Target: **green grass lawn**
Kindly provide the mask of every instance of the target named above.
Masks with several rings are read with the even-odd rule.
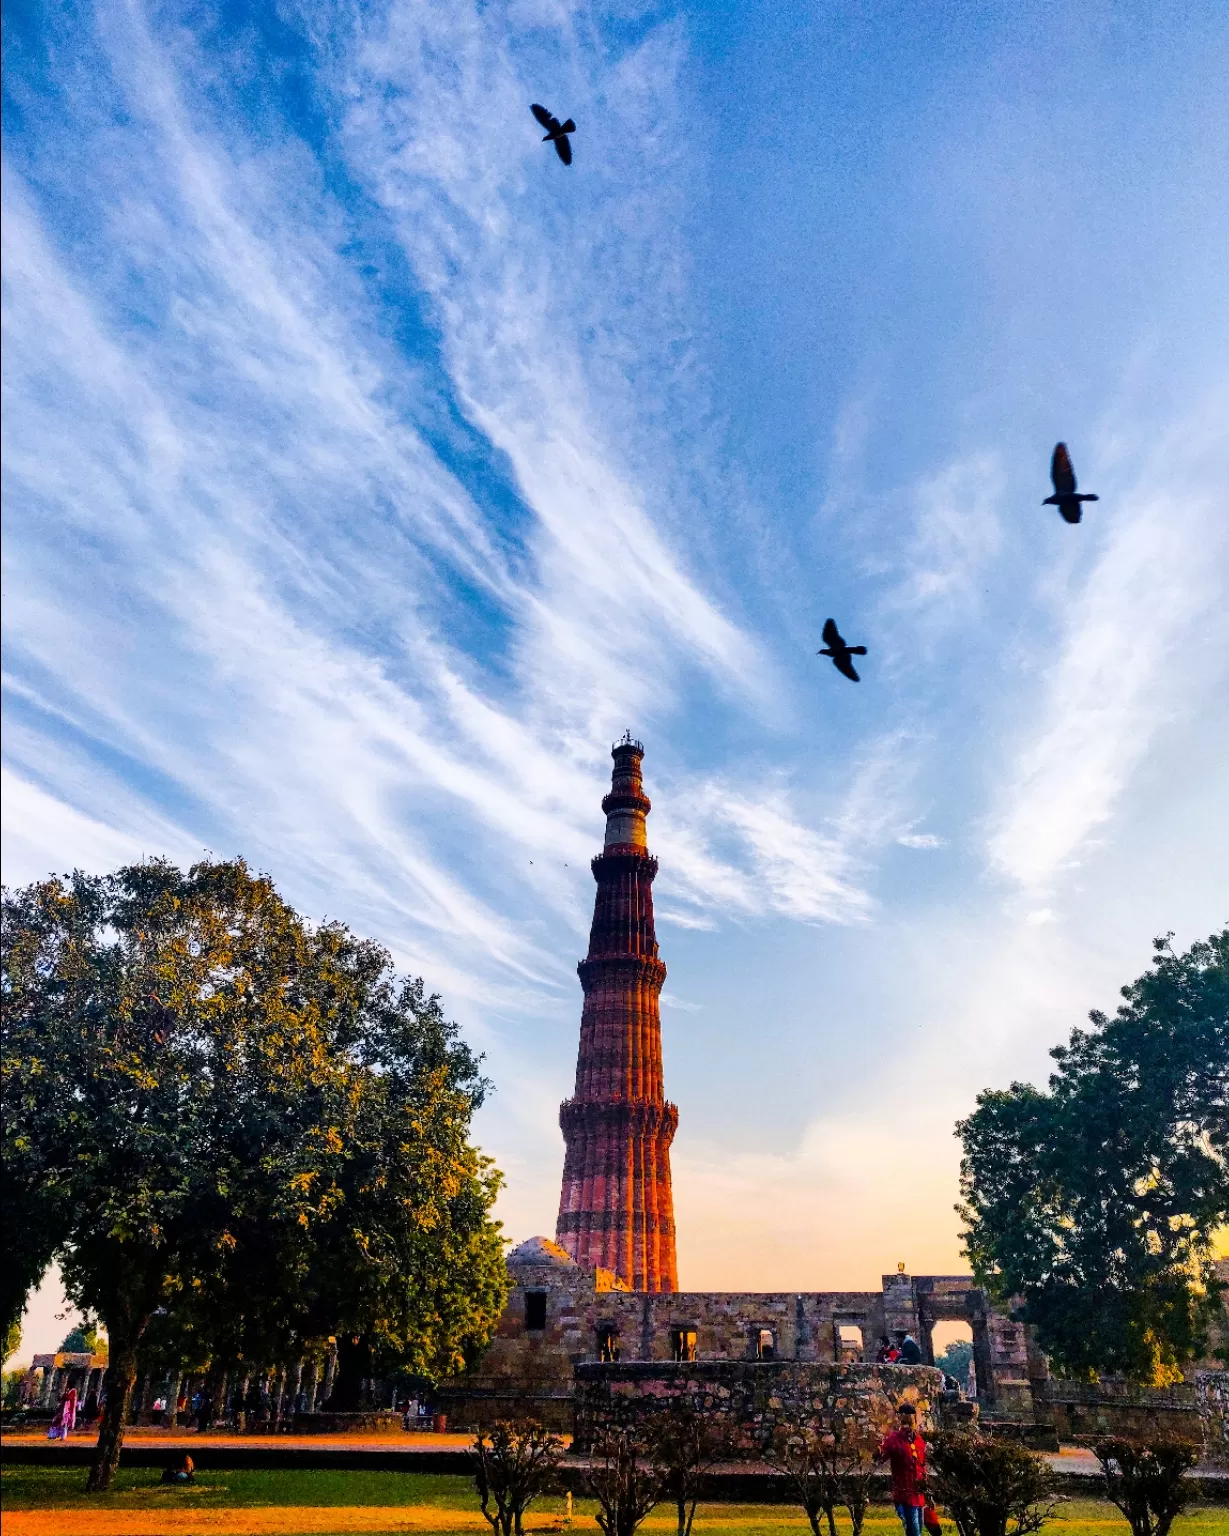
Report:
[[[161,1488],[156,1470],[125,1469],[118,1472],[113,1490],[105,1495],[86,1495],[84,1469],[14,1466],[0,1471],[0,1491],[5,1509],[138,1508],[206,1507],[315,1506],[429,1506],[441,1509],[478,1511],[472,1482],[464,1477],[389,1471],[270,1470],[199,1472],[192,1488]],[[702,1504],[695,1530],[708,1536],[802,1536],[808,1530],[801,1510],[791,1505],[730,1505]],[[1113,1505],[1089,1500],[1063,1503],[1047,1529],[1055,1536],[1130,1536],[1126,1523]],[[1229,1536],[1229,1506],[1197,1505],[1174,1524],[1174,1536]],[[892,1510],[886,1506],[874,1506],[867,1521],[868,1536],[880,1536],[901,1529]],[[673,1507],[660,1505],[648,1524],[653,1531],[673,1528]],[[533,1516],[562,1513],[562,1498],[541,1499],[532,1509]],[[576,1515],[593,1515],[592,1501],[575,1500]],[[945,1533],[955,1536],[954,1526],[945,1521]],[[838,1528],[848,1536],[847,1519]]]

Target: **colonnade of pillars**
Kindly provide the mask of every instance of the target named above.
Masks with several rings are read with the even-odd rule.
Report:
[[[156,1424],[168,1428],[203,1418],[208,1422],[233,1424],[239,1430],[263,1427],[273,1431],[291,1426],[295,1413],[312,1413],[332,1395],[337,1362],[336,1349],[331,1349],[322,1362],[300,1360],[286,1366],[255,1370],[239,1368],[218,1374],[155,1371],[140,1374],[134,1386],[126,1418],[130,1424]],[[32,1366],[22,1385],[22,1402],[31,1410],[53,1414],[70,1388],[77,1388],[79,1418],[101,1406],[106,1390],[106,1367]]]

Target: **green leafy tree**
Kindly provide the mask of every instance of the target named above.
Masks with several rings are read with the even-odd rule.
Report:
[[[963,1383],[967,1377],[970,1365],[973,1359],[974,1351],[972,1342],[968,1340],[953,1340],[935,1361],[936,1367],[948,1375]]]
[[[60,1351],[72,1353],[96,1352],[100,1341],[100,1334],[96,1323],[88,1317],[82,1319],[81,1323],[73,1327],[64,1338],[59,1346]]]
[[[6,1362],[16,1355],[21,1346],[22,1336],[22,1330],[19,1321],[7,1323],[4,1334],[3,1347],[3,1361]]]
[[[1068,1046],[1057,1048],[1048,1093],[1022,1083],[980,1095],[976,1111],[956,1128],[965,1145],[961,1177],[966,1250],[977,1277],[998,1301],[1015,1305],[1059,1370],[1086,1378],[1108,1370],[1160,1385],[1203,1351],[1221,1290],[1214,1271],[1214,1240],[1229,1214],[1229,929],[1179,955],[1160,938],[1151,971],[1121,990],[1124,1001],[1113,1020],[1093,1011],[1091,1030],[1074,1030]]]
[[[485,1089],[475,1061],[420,980],[395,985],[387,978],[375,992],[367,1026],[352,1045],[364,1085],[348,1122],[345,1157],[338,1174],[338,1198],[317,1228],[303,1282],[308,1330],[337,1338],[338,1370],[330,1407],[339,1411],[361,1407],[363,1381],[404,1370],[434,1379],[463,1370],[484,1348],[507,1297],[509,1284],[502,1245],[488,1216],[499,1186],[498,1172],[466,1141],[471,1116]]]
[[[37,1184],[55,1213],[54,1245],[70,1298],[105,1324],[109,1342],[108,1394],[90,1486],[106,1488],[118,1462],[125,1408],[146,1338],[225,1361],[276,1360],[330,1323],[345,1297],[353,1320],[414,1370],[466,1356],[492,1331],[505,1295],[500,1234],[489,1213],[498,1177],[465,1142],[471,1115],[485,1088],[474,1059],[416,987],[397,982],[387,953],[335,923],[312,928],[241,862],[202,862],[185,875],[162,860],[104,876],[48,880],[4,897],[3,1050],[5,1178]],[[410,1231],[419,1242],[399,1295],[390,1273]],[[378,1166],[368,1157],[374,1125],[392,1140]],[[386,1112],[391,1095],[398,1095],[399,1117]]]

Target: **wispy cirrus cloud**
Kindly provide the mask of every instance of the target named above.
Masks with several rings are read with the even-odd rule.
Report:
[[[896,1213],[871,1189],[905,1159],[930,1171],[911,1253],[952,1254],[950,1120],[982,1084],[1007,1080],[1130,972],[1139,932],[1203,920],[1223,813],[1198,809],[1217,729],[1225,464],[1200,407],[1224,362],[1180,338],[1215,334],[1221,249],[1214,197],[1175,207],[1170,158],[1102,195],[1094,145],[1080,224],[1052,240],[1020,227],[1017,174],[1085,124],[1074,93],[1034,132],[1053,73],[1031,69],[1023,134],[1003,107],[1002,42],[988,13],[961,33],[956,95],[901,61],[788,40],[802,73],[747,77],[776,44],[742,13],[409,0],[200,13],[105,0],[6,18],[5,295],[5,863],[14,878],[150,853],[245,852],[309,914],[345,917],[444,993],[501,1086],[479,1128],[510,1176],[506,1219],[517,1234],[550,1228],[558,1186],[557,1104],[568,1090],[609,742],[629,726],[645,739],[662,951],[683,996],[666,1007],[682,1220],[706,1234],[715,1284],[732,1248],[756,1257],[745,1283],[822,1283],[835,1229],[872,1276]],[[1189,89],[1204,161],[1216,160],[1215,93],[1187,85],[1191,58],[1214,80],[1215,49],[1172,46],[1149,57],[1150,131]],[[1040,511],[1046,454],[1060,431],[1103,501],[1078,531]],[[828,613],[871,650],[858,688],[813,656]],[[1169,303],[1127,225],[1173,228],[1181,302]],[[537,98],[581,123],[571,172],[542,146],[526,105]],[[798,1189],[824,1187],[806,1216],[817,1273],[798,1275],[778,1234],[797,1232]],[[742,1040],[750,997],[763,1028],[762,1111],[753,1110]],[[1095,421],[1108,376],[1143,405]],[[987,100],[1007,161],[976,153]],[[720,1151],[704,1145],[702,1096],[722,1107]],[[1148,444],[1158,398],[1176,423],[1164,453]],[[1150,824],[1157,776],[1174,786],[1165,830]],[[1160,295],[1157,319],[1123,305],[1138,286]],[[814,444],[832,443],[827,486],[813,473]],[[1110,69],[1095,37],[1072,55]],[[902,1138],[901,1099],[926,1105]],[[756,1247],[734,1209],[757,1209]],[[789,122],[790,154],[762,129]],[[1121,161],[1121,124],[1102,150]]]
[[[680,706],[690,670],[754,710],[768,678],[756,642],[688,572],[649,509],[663,498],[628,425],[649,400],[626,389],[639,344],[618,316],[653,308],[684,338],[667,214],[644,193],[663,184],[660,148],[681,53],[676,30],[649,31],[601,88],[657,126],[624,141],[622,175],[598,194],[607,262],[599,305],[590,281],[546,280],[540,259],[564,217],[526,189],[541,160],[533,127],[509,137],[491,101],[520,122],[528,78],[497,19],[447,7],[390,6],[324,49],[323,86],[347,101],[344,152],[380,207],[381,237],[405,253],[438,337],[434,387],[384,336],[376,310],[340,251],[353,220],[322,188],[286,191],[279,176],[303,164],[301,145],[261,158],[236,119],[211,124],[192,95],[192,40],[167,47],[138,6],[102,9],[96,42],[114,94],[138,126],[116,134],[106,172],[116,195],[100,214],[122,264],[103,280],[65,253],[62,209],[31,194],[19,170],[6,177],[6,358],[13,401],[5,470],[18,506],[13,559],[23,595],[10,614],[17,702],[52,731],[52,748],[14,749],[13,770],[67,807],[105,798],[112,773],[98,752],[145,764],[178,806],[184,843],[242,847],[280,867],[311,902],[327,899],[395,937],[400,955],[464,997],[526,1007],[567,981],[550,925],[583,932],[588,891],[576,881],[590,847],[606,743],[624,721],[661,719]],[[838,842],[800,822],[774,789],[760,802],[744,792],[709,795],[704,812],[723,854],[693,856],[692,925],[720,906],[822,919],[866,907]],[[549,49],[573,50],[573,84],[589,92],[613,60],[590,55],[570,22],[556,17]],[[440,421],[440,393],[486,455],[487,471],[465,482]],[[549,922],[525,925],[503,914],[508,887],[530,884]],[[153,291],[158,346],[118,300],[136,287]],[[66,771],[64,733],[93,751],[93,786]],[[482,596],[463,631],[453,625],[466,591]],[[86,93],[75,104],[87,122],[101,111]],[[451,73],[423,62],[447,54]]]
[[[1104,498],[1110,506],[1093,514],[1109,525],[1102,547],[1088,574],[1053,592],[1061,610],[1049,640],[1054,659],[1043,667],[1044,686],[1001,794],[986,844],[992,863],[1018,885],[1038,893],[1049,890],[1111,819],[1158,732],[1223,687],[1229,650],[1229,625],[1224,606],[1229,550],[1223,514],[1229,466],[1221,424],[1229,402],[1218,394],[1183,424],[1160,435]]]

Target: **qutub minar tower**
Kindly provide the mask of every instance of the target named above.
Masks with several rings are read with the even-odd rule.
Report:
[[[636,1291],[671,1292],[678,1288],[669,1150],[677,1125],[677,1108],[664,1099],[659,999],[666,972],[655,937],[652,888],[658,865],[647,849],[645,819],[651,808],[640,777],[643,746],[628,735],[613,748],[612,791],[601,801],[607,820],[603,852],[591,861],[597,889],[588,956],[577,966],[584,996],[574,1097],[562,1104],[559,1117],[566,1148],[556,1240],[580,1264],[612,1270]]]

